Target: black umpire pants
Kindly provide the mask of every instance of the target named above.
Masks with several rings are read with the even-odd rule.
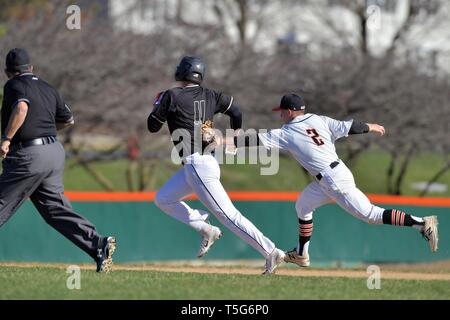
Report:
[[[0,227],[8,221],[26,199],[30,198],[36,208],[47,223],[88,254],[95,260],[98,248],[102,245],[103,237],[98,234],[94,225],[74,211],[69,201],[64,195],[63,176],[65,157],[64,147],[58,142],[50,144],[27,147],[23,148],[11,149],[3,163],[3,171],[0,177]]]

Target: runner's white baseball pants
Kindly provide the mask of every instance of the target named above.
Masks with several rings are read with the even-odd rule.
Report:
[[[183,168],[178,171],[159,191],[156,196],[155,201],[156,205],[167,214],[192,227],[197,231],[202,234],[208,225],[205,221],[208,217],[209,213],[205,211],[189,207],[182,199],[191,194],[195,193],[199,199],[216,217],[220,222],[263,255],[266,259],[275,247],[273,242],[262,234],[255,226],[236,209],[227,194],[220,181],[220,169],[219,165],[214,157],[210,155],[201,155],[196,153],[187,157]]]

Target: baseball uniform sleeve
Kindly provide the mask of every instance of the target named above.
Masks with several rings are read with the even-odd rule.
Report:
[[[171,98],[169,92],[160,92],[156,97],[153,104],[154,108],[149,116],[147,120],[148,130],[151,132],[155,132],[159,131],[167,119],[171,103]]]
[[[368,133],[369,131],[369,127],[367,123],[362,122],[354,120],[353,121],[349,131],[349,135],[356,134]]]
[[[223,93],[213,91],[216,102],[216,105],[215,114],[220,113],[224,113],[228,111],[231,107],[233,103],[234,98],[231,96],[227,95]]]
[[[64,101],[60,94],[57,92],[55,92],[56,100],[56,104],[57,102],[56,108],[55,121],[58,123],[67,123],[73,121],[73,117],[72,113],[70,109]]]
[[[235,130],[242,128],[242,114],[239,107],[235,104],[237,103],[233,103],[231,106],[224,114],[228,115],[230,118],[230,127]]]
[[[343,137],[347,137],[349,133],[349,131],[353,122],[353,120],[347,121],[341,121],[330,118],[325,116],[320,116],[327,125],[332,135],[333,141],[335,141]]]
[[[288,143],[285,136],[284,131],[281,129],[275,129],[265,133],[259,133],[258,135],[259,139],[266,149],[270,149],[275,148],[287,150],[288,148]]]

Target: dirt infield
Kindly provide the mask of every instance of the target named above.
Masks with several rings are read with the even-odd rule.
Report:
[[[221,266],[220,262],[198,264],[186,262],[164,263],[140,264],[133,265],[119,264],[114,265],[114,270],[138,271],[144,272],[149,271],[194,273],[246,275],[259,275],[263,270],[262,266],[256,267],[256,263],[243,262],[234,262],[226,261]],[[450,281],[450,262],[438,262],[440,263],[411,265],[380,265],[381,277],[385,279],[426,280],[433,280]],[[294,267],[280,267],[277,271],[277,275],[287,276],[308,277],[333,277],[356,278],[366,278],[369,276],[365,268],[347,269],[343,268],[339,269],[313,268],[298,268]],[[45,267],[63,269],[67,268],[69,264],[28,263],[22,263],[9,262],[5,263],[0,263],[0,267],[16,267],[20,268],[39,267]],[[95,268],[91,265],[80,265],[80,269],[91,270]]]

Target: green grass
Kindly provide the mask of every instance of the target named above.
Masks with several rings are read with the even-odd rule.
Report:
[[[299,164],[290,157],[280,157],[279,171],[277,175],[267,176],[260,175],[260,165],[240,165],[235,164],[221,165],[221,180],[226,190],[301,191],[309,182],[302,171]],[[389,162],[389,154],[374,151],[363,154],[351,168],[358,187],[366,193],[387,193],[386,173]],[[419,191],[413,190],[410,184],[414,182],[427,181],[444,165],[443,157],[433,154],[423,154],[413,158],[403,184],[403,195],[418,195]],[[116,190],[127,190],[126,176],[127,160],[117,160],[115,161],[106,161],[93,164],[93,167],[110,180]],[[72,190],[95,191],[104,190],[101,185],[97,182],[82,168],[78,166],[65,170],[65,184],[66,190]],[[159,189],[180,167],[166,161],[153,161],[151,166],[147,165],[150,171],[151,182],[148,189],[153,190]],[[450,185],[450,170],[438,182]],[[450,188],[444,193],[430,193],[429,196],[450,196]],[[68,160],[68,167],[72,164],[72,160]]]
[[[43,267],[26,268],[0,267],[0,299],[149,299],[153,300],[160,299],[192,300],[215,299],[225,300],[266,299],[276,300],[331,299],[450,299],[450,287],[448,281],[385,280],[381,280],[381,290],[369,290],[366,286],[366,279],[349,278],[307,277],[283,276],[236,275],[158,272],[152,271],[115,271],[110,274],[98,274],[91,270],[81,270],[81,290],[69,290],[66,286],[66,282],[69,275],[62,269]]]

